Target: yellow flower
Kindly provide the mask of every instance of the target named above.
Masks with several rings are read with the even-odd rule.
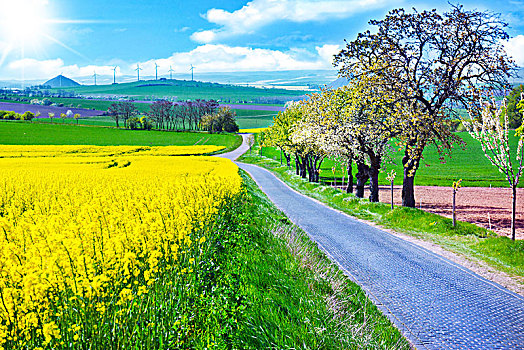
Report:
[[[106,304],[102,301],[116,296],[120,305],[148,292],[156,276],[180,261],[185,251],[192,251],[190,235],[196,229],[193,225],[206,226],[226,199],[240,192],[241,182],[237,166],[228,160],[211,157],[171,157],[178,154],[201,154],[219,150],[218,146],[168,147],[118,146],[2,146],[0,152],[0,187],[3,191],[0,202],[4,214],[0,218],[0,285],[3,301],[0,311],[0,346],[16,334],[23,335],[22,340],[34,331],[45,338],[45,344],[61,339],[60,328],[51,320],[60,315],[50,313],[80,308],[94,307],[97,312],[106,313]],[[74,325],[70,329],[79,338],[80,326]],[[203,235],[198,241],[202,245],[206,239]]]

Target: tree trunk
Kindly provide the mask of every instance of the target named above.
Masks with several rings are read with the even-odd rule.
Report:
[[[314,165],[315,179],[313,180],[317,183],[319,183],[320,177],[320,172],[319,170],[324,159],[325,158],[321,157],[316,156],[315,158]]]
[[[356,191],[356,197],[361,198],[363,198],[365,185],[367,182],[369,178],[369,168],[366,164],[357,162],[357,168],[358,170],[356,176],[357,180]]]
[[[306,165],[306,169],[308,174],[308,180],[309,182],[313,182],[314,180],[314,174],[312,162],[312,158],[311,156],[307,156],[305,161]]]
[[[301,176],[302,178],[306,178],[307,176],[307,164],[308,158],[307,156],[303,157],[299,155],[296,155],[296,171],[297,175]]]
[[[352,171],[352,165],[353,161],[351,160],[349,160],[347,166],[348,184],[347,182],[346,192],[349,193],[353,193],[353,184],[354,186]]]
[[[408,176],[408,174],[409,170],[405,168],[404,170],[404,174],[402,192],[402,205],[405,207],[415,207],[414,188],[414,176]]]
[[[413,151],[414,155],[414,159],[410,157],[408,148],[415,145],[412,141],[406,148],[405,154],[402,160],[403,168],[403,176],[402,199],[402,206],[407,207],[412,207],[414,208],[416,204],[414,194],[414,178],[420,161],[420,157],[422,152],[418,152],[417,150]]]
[[[517,190],[516,185],[515,183],[512,187],[512,211],[511,224],[511,228],[512,240],[515,240],[516,238],[516,229],[515,225],[516,217],[516,204]]]
[[[300,167],[300,175],[302,178],[306,178],[307,176],[307,166],[308,156],[304,156],[306,157],[299,157],[301,158]]]
[[[298,155],[295,154],[295,167],[297,177],[299,174],[300,176],[300,161]]]
[[[291,157],[289,153],[288,155],[284,150],[283,152],[284,156],[286,160],[287,167],[290,167],[290,161]]]
[[[314,164],[314,157],[310,155],[307,155],[305,160],[307,173],[309,183],[310,182],[314,182],[315,177]]]
[[[378,179],[381,161],[381,157],[377,156],[374,154],[368,154],[371,162],[371,167],[369,168],[370,184],[370,196],[369,198],[370,202],[379,202],[379,188]]]
[[[375,167],[370,167],[369,171],[370,183],[370,194],[369,198],[370,202],[379,202],[379,193],[378,180],[379,170]]]

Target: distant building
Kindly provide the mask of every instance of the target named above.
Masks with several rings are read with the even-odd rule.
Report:
[[[62,75],[58,75],[58,76],[54,78],[49,80],[43,84],[41,84],[45,86],[49,86],[52,88],[63,88],[80,86],[80,84],[73,80]]]

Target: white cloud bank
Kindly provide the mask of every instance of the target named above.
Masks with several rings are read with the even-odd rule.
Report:
[[[144,62],[139,62],[141,69],[140,76],[155,76],[155,62],[159,67],[158,72],[160,76],[167,76],[170,65],[177,74],[189,74],[190,65],[195,66],[195,72],[223,72],[256,71],[303,70],[332,69],[333,56],[342,48],[337,45],[329,45],[317,46],[313,52],[293,49],[284,51],[237,46],[230,46],[219,44],[205,44],[187,52],[177,52],[167,58],[152,59]],[[48,79],[62,73],[66,76],[73,77],[85,77],[92,76],[95,70],[98,75],[113,75],[113,65],[90,65],[86,66],[66,65],[62,59],[38,60],[27,58],[11,62],[0,69],[1,79],[19,79],[23,77],[27,79]],[[127,75],[135,75],[136,63],[120,64],[116,76]]]
[[[6,67],[2,69],[1,73],[2,79],[28,79],[32,80],[45,79],[49,79],[59,74],[71,77],[92,76],[96,70],[97,75],[112,75],[114,66],[98,65],[89,65],[85,66],[71,65],[66,65],[62,59],[38,60],[30,58],[25,58],[8,63]],[[117,74],[120,75],[120,69],[117,67]]]
[[[402,2],[402,0],[253,0],[240,9],[233,12],[215,8],[209,10],[202,16],[209,22],[221,27],[217,29],[198,31],[191,35],[192,40],[201,43],[208,43],[215,42],[221,39],[236,35],[252,33],[258,29],[278,21],[304,22],[346,18],[359,13],[389,6],[393,4]]]
[[[167,67],[172,66],[174,70],[179,73],[187,71],[190,65],[194,65],[199,72],[221,72],[244,71],[268,71],[289,70],[328,69],[332,67],[331,63],[333,59],[332,55],[339,51],[340,47],[336,45],[327,45],[316,47],[315,52],[308,52],[308,54],[301,54],[301,50],[294,50],[284,51],[238,46],[230,46],[219,44],[207,44],[199,46],[190,52],[175,53],[169,58],[155,60],[151,60],[142,63],[143,67],[150,70],[154,67],[155,62],[162,67]]]
[[[517,35],[517,36],[509,39],[504,45],[507,52],[515,61],[518,66],[524,67],[524,35]]]

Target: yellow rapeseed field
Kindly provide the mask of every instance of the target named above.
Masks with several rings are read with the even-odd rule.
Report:
[[[182,259],[185,248],[205,243],[205,237],[194,236],[193,229],[206,224],[224,200],[240,191],[241,181],[236,165],[222,158],[186,156],[172,157],[168,155],[213,152],[209,146],[185,147],[7,146],[0,146],[0,348],[8,342],[26,346],[35,336],[44,339],[43,345],[61,340],[61,333],[56,321],[67,308],[66,296],[77,305],[104,314],[108,300],[123,304],[137,293],[147,293],[148,287],[160,272],[159,260],[176,261]]]
[[[54,145],[0,145],[0,158],[23,157],[38,157],[75,156],[94,156],[139,155],[153,155],[157,156],[162,155],[168,156],[195,155],[207,154],[222,150],[224,146],[207,145],[187,146],[113,146],[71,145],[63,145],[58,146]]]

